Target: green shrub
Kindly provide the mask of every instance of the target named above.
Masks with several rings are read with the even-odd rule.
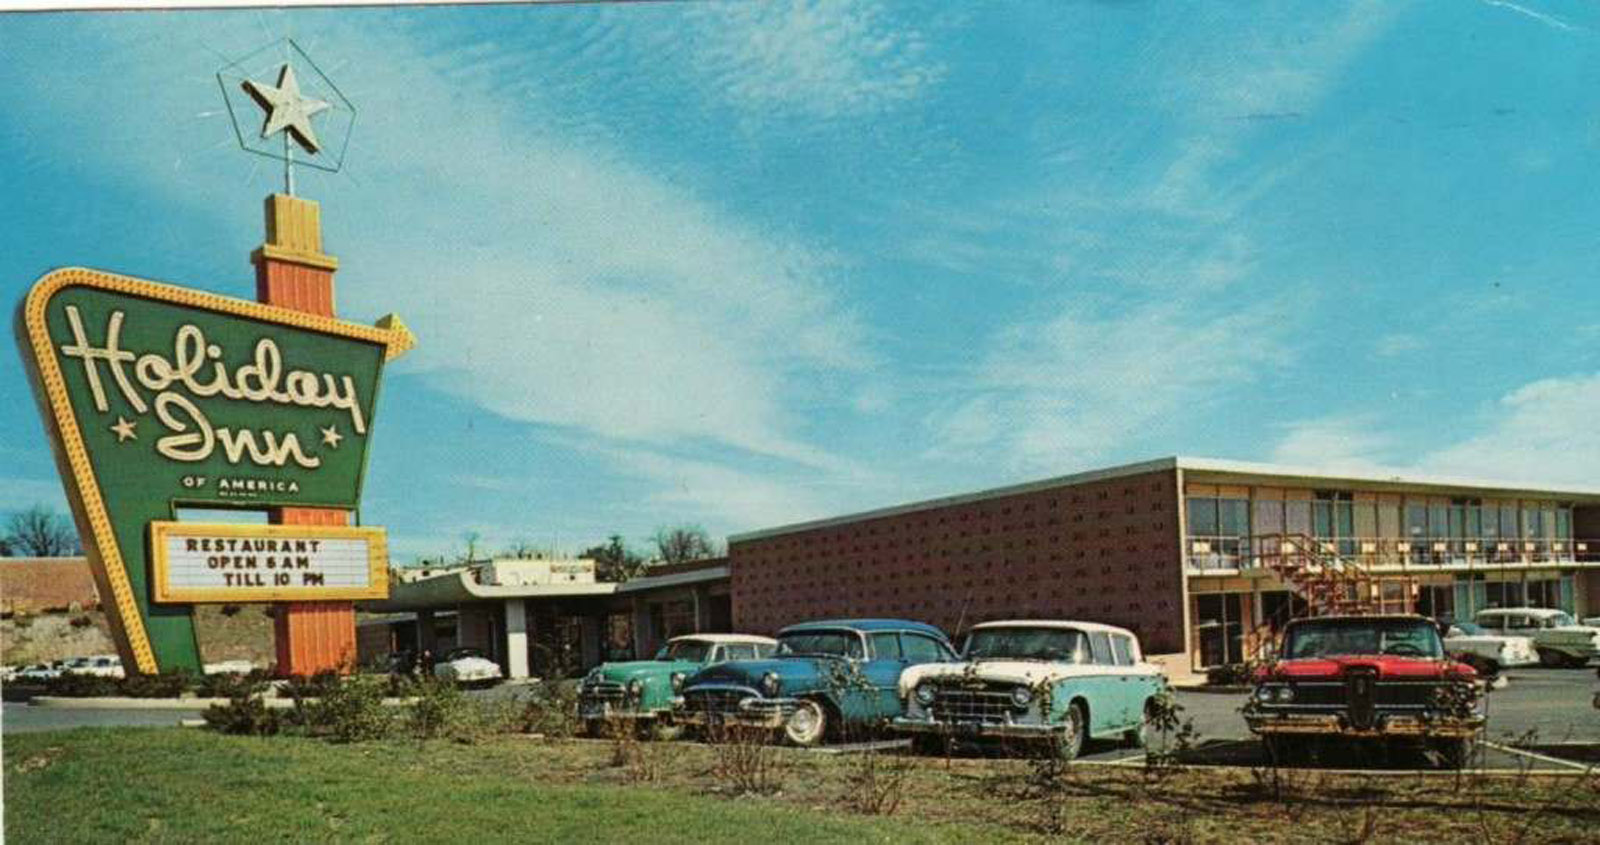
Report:
[[[241,735],[268,736],[277,734],[284,728],[286,720],[281,712],[268,708],[261,698],[246,694],[230,698],[227,705],[212,705],[202,714],[209,728],[223,733]]]
[[[283,696],[296,699],[313,698],[320,698],[341,686],[341,676],[337,671],[325,670],[310,676],[293,676],[287,679],[280,692]]]
[[[194,677],[188,673],[180,671],[150,675],[136,673],[128,676],[120,682],[120,695],[137,698],[174,698],[189,690],[194,684]]]
[[[44,695],[68,697],[104,697],[121,695],[120,682],[114,678],[68,672],[44,681]]]
[[[324,735],[337,742],[356,742],[381,739],[390,735],[395,727],[394,713],[382,703],[387,689],[385,681],[377,678],[353,676],[325,690],[316,702],[307,704],[297,701],[301,716],[314,733]]]
[[[251,696],[262,692],[270,682],[264,670],[256,669],[247,674],[221,673],[210,674],[200,677],[195,686],[196,695],[207,698],[235,698]]]
[[[416,699],[407,712],[405,726],[409,734],[419,739],[448,739],[459,743],[473,744],[497,733],[508,731],[520,726],[511,702],[485,700],[468,696],[453,684],[429,679],[424,679],[406,686],[406,695]]]
[[[515,727],[523,732],[540,734],[551,737],[570,737],[576,735],[581,727],[581,721],[577,715],[578,699],[577,684],[565,681],[554,681],[534,686],[515,719]]]

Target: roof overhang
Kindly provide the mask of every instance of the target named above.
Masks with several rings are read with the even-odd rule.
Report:
[[[613,583],[577,583],[501,586],[484,585],[476,582],[471,571],[461,571],[416,581],[393,583],[389,599],[359,603],[364,611],[389,612],[454,607],[467,603],[513,599],[606,597],[615,593],[618,585]]]

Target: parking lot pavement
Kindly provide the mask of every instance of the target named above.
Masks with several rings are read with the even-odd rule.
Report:
[[[80,727],[176,727],[182,719],[199,718],[201,710],[93,710],[34,707],[23,703],[5,702],[0,713],[0,731],[6,734],[70,729]]]

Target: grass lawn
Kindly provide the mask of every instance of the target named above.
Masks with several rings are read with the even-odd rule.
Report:
[[[794,841],[1001,842],[1059,836],[1074,840],[1132,842],[1351,841],[1600,842],[1600,778],[1462,779],[1449,777],[1377,779],[1322,773],[1291,773],[1274,784],[1268,773],[1193,771],[1152,778],[1140,770],[1076,767],[1041,788],[1028,762],[822,755],[784,750],[762,752],[777,792],[743,797],[718,769],[718,750],[696,744],[551,741],[506,736],[478,745],[405,741],[342,745],[300,737],[248,738],[177,729],[108,729],[4,737],[4,819],[7,842],[364,840],[369,841],[608,841],[777,843]],[[901,799],[891,815],[871,814],[864,798],[877,792]]]

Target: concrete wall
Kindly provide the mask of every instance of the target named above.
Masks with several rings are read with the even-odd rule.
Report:
[[[1168,470],[937,507],[735,542],[730,549],[735,630],[766,634],[793,622],[829,617],[887,616],[928,621],[954,634],[957,626],[1001,618],[1070,618],[1114,624],[1135,630],[1149,653],[1183,651],[1183,578],[1179,556],[1176,472]]]

